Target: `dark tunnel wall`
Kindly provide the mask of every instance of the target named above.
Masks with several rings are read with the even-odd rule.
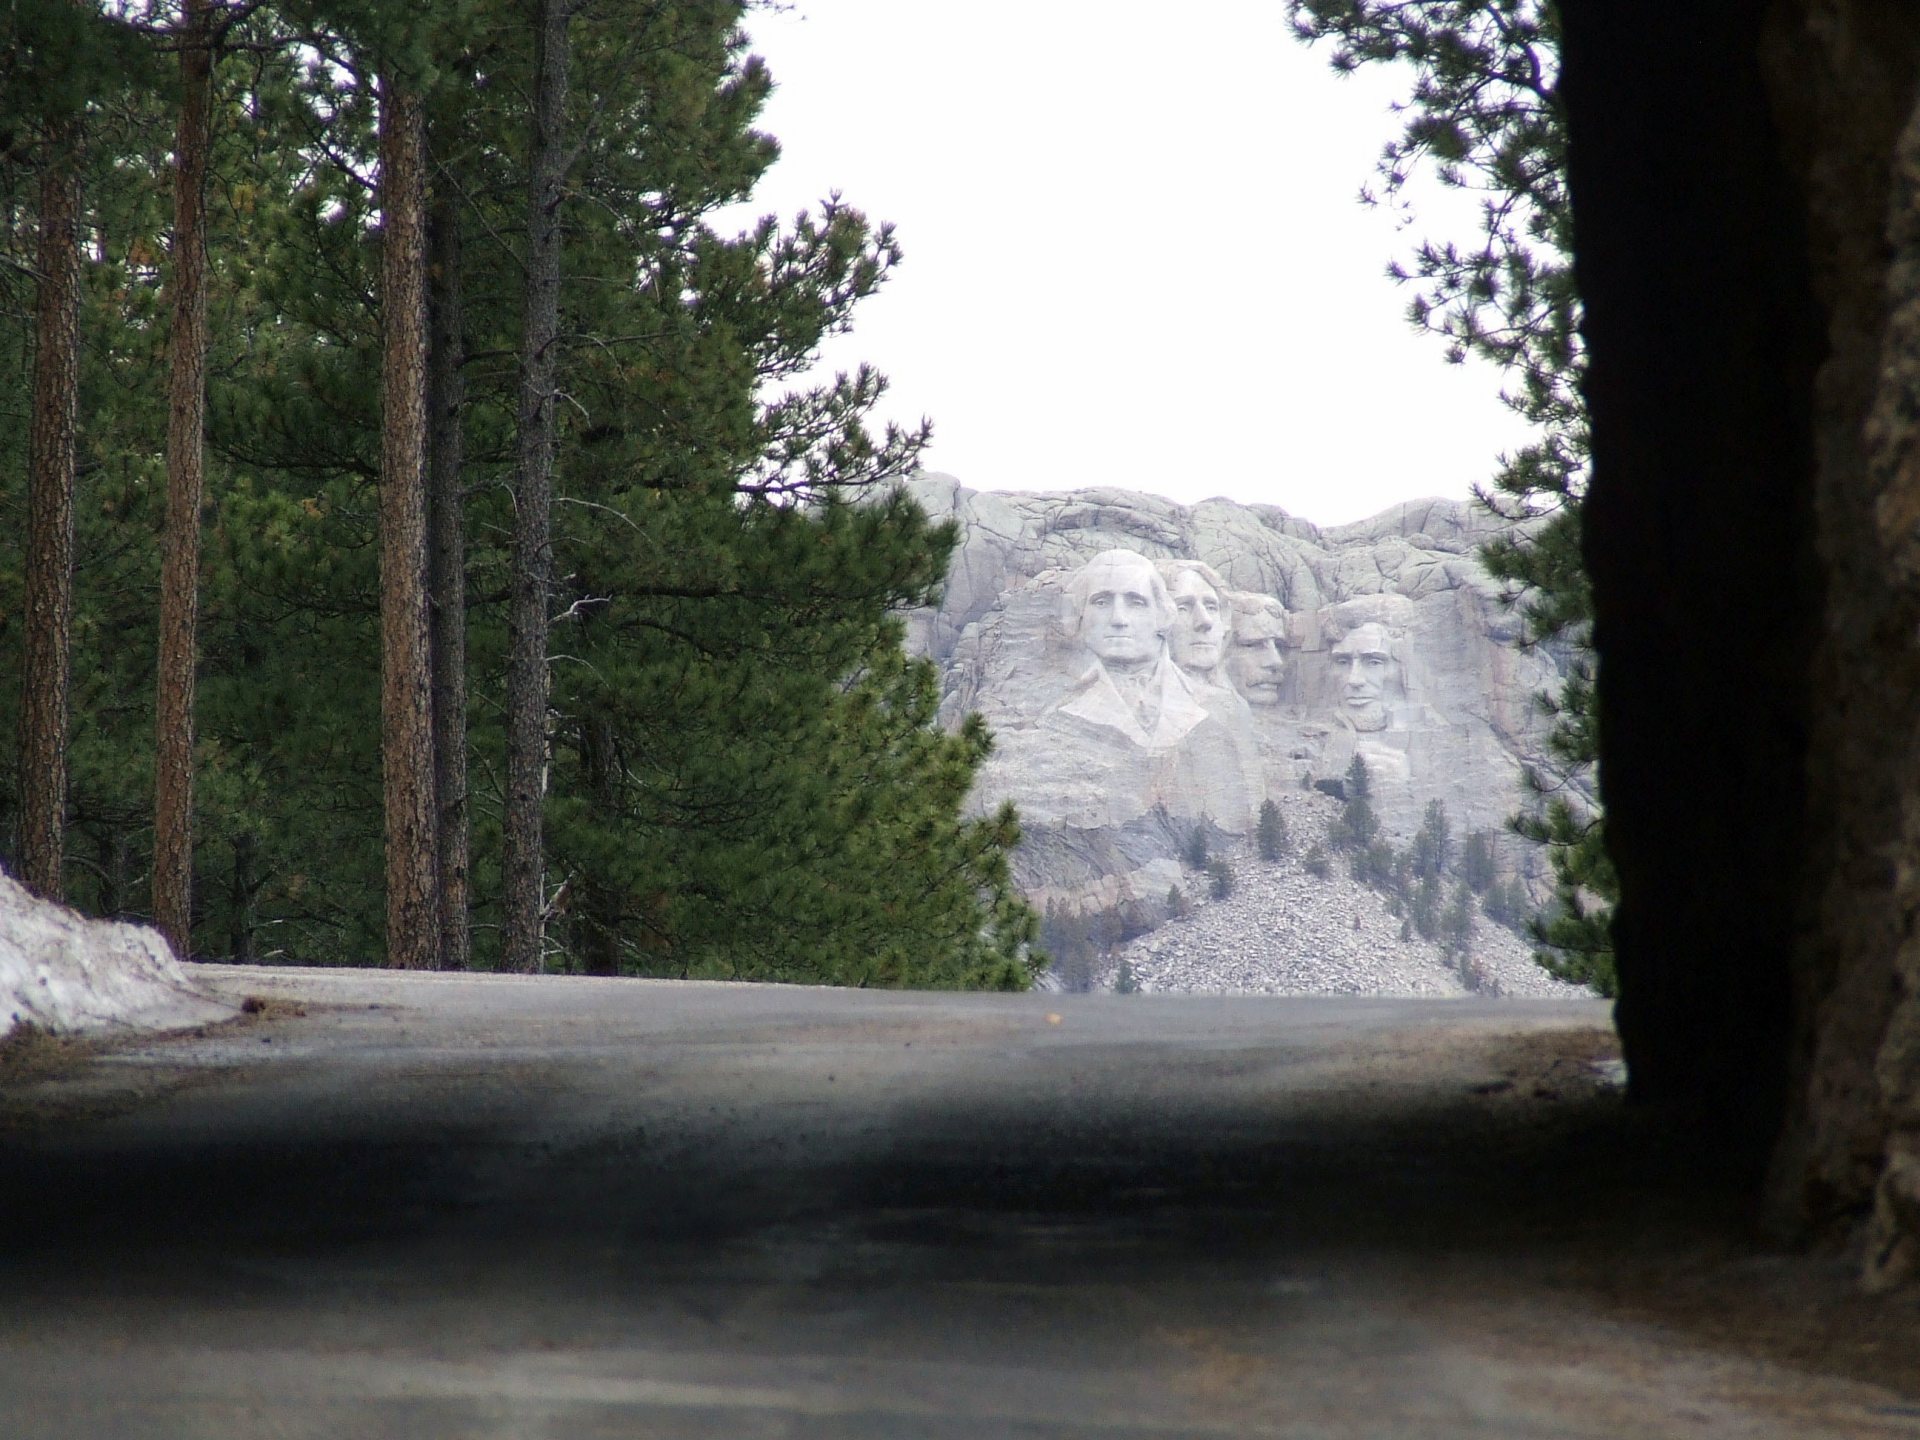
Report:
[[[1920,1216],[1920,977],[1914,953],[1915,842],[1920,839],[1920,685],[1912,547],[1920,490],[1911,417],[1920,415],[1920,323],[1901,329],[1899,297],[1920,295],[1920,267],[1901,273],[1888,232],[1919,194],[1894,184],[1896,142],[1909,127],[1920,162],[1920,15],[1907,0],[1707,0],[1687,5],[1565,0],[1564,70],[1579,281],[1586,310],[1594,466],[1585,522],[1596,608],[1603,794],[1622,893],[1614,927],[1622,982],[1618,1014],[1635,1098],[1689,1112],[1756,1151],[1772,1147],[1771,1213],[1801,1235],[1853,1220],[1878,1196],[1868,1269],[1880,1281],[1911,1271]]]
[[[1810,390],[1818,343],[1797,204],[1776,150],[1747,4],[1628,5],[1567,4],[1564,78],[1595,449],[1584,531],[1597,608],[1604,799],[1623,890],[1614,925],[1622,974],[1618,1016],[1638,1098],[1696,1103],[1770,1133],[1784,1097],[1795,870],[1805,823],[1802,775],[1818,585],[1812,550]]]

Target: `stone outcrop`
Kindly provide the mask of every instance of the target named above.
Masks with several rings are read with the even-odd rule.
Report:
[[[1555,656],[1518,648],[1519,621],[1474,556],[1500,523],[1466,503],[1436,500],[1402,504],[1366,522],[1322,529],[1275,508],[1215,500],[1188,507],[1149,495],[1099,488],[1052,494],[976,492],[943,475],[917,479],[913,493],[935,518],[955,518],[963,532],[942,606],[912,617],[912,642],[941,665],[948,718],[979,711],[998,742],[975,790],[980,807],[1015,800],[1028,834],[1015,870],[1038,904],[1133,909],[1143,925],[1177,881],[1181,837],[1203,822],[1229,837],[1248,833],[1264,800],[1341,779],[1356,754],[1367,760],[1375,809],[1390,840],[1405,843],[1432,799],[1444,802],[1455,834],[1502,829],[1520,802],[1522,768],[1539,760],[1545,722],[1534,698],[1560,682]],[[1540,857],[1502,840],[1506,865],[1524,873]],[[1102,611],[1129,596],[1143,618],[1134,628]]]
[[[60,1033],[132,1028],[180,1028],[232,1017],[234,1008],[203,993],[193,984],[157,931],[132,924],[89,919],[66,907],[41,900],[0,871],[0,1037],[25,1024]]]
[[[1298,792],[1280,801],[1293,842],[1276,862],[1264,862],[1246,845],[1227,857],[1236,878],[1229,896],[1212,900],[1204,875],[1189,873],[1183,886],[1192,912],[1116,949],[1098,980],[1112,985],[1125,964],[1130,982],[1142,992],[1382,996],[1453,998],[1469,995],[1566,999],[1589,996],[1585,989],[1561,983],[1533,962],[1531,944],[1506,927],[1478,917],[1462,955],[1451,958],[1437,941],[1422,938],[1382,906],[1380,895],[1336,866],[1323,876],[1312,874],[1302,860],[1310,844],[1325,841],[1329,823],[1342,807],[1319,792]]]
[[[1582,523],[1595,607],[1602,784],[1621,895],[1612,926],[1621,986],[1617,1014],[1634,1099],[1698,1121],[1711,1140],[1773,1157],[1766,1198],[1776,1226],[1794,1238],[1857,1236],[1871,1284],[1920,1280],[1920,641],[1920,21],[1912,0],[1707,0],[1688,6],[1569,0],[1560,6],[1563,96],[1592,439],[1592,479]]]

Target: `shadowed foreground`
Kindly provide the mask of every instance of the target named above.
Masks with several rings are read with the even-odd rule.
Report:
[[[106,1055],[10,1087],[0,1114],[0,1409],[10,1436],[694,1437],[1920,1435],[1920,1391],[1867,1340],[1838,1348],[1807,1335],[1863,1326],[1834,1266],[1745,1255],[1701,1238],[1723,1219],[1708,1171],[1679,1185],[1589,1067],[1601,1005],[913,995],[653,983],[211,969],[213,983],[270,1001],[253,1023]],[[1865,1317],[1894,1346],[1920,1338],[1914,1303],[1890,1298]]]

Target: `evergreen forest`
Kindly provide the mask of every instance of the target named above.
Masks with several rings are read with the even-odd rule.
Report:
[[[1424,237],[1388,266],[1389,277],[1412,291],[1406,312],[1412,325],[1441,339],[1450,364],[1475,356],[1505,373],[1504,402],[1533,429],[1535,438],[1501,460],[1489,483],[1475,489],[1482,506],[1514,527],[1482,548],[1479,556],[1524,620],[1524,643],[1554,651],[1566,680],[1557,694],[1538,697],[1552,721],[1544,763],[1531,770],[1515,831],[1546,850],[1554,882],[1549,904],[1527,921],[1541,965],[1560,978],[1614,992],[1611,916],[1619,885],[1606,845],[1598,788],[1599,732],[1591,589],[1582,554],[1582,515],[1590,471],[1590,438],[1583,384],[1585,361],[1573,262],[1574,219],[1567,188],[1565,102],[1560,86],[1561,25],[1559,0],[1286,0],[1286,11],[1299,41],[1320,46],[1339,75],[1370,66],[1396,70],[1408,84],[1363,203],[1387,206],[1411,225],[1416,182],[1427,180],[1475,199],[1479,214],[1471,233]]]
[[[461,0],[421,7],[351,0],[19,0],[0,15],[0,407],[0,752],[0,865],[88,913],[153,921],[196,958],[1019,988],[1031,979],[1036,923],[1008,880],[1015,816],[966,817],[961,805],[991,740],[978,722],[943,730],[932,667],[903,653],[901,612],[935,597],[956,539],[898,491],[928,436],[868,422],[886,381],[871,369],[812,379],[821,340],[845,329],[902,258],[894,233],[835,196],[797,217],[722,224],[779,153],[754,123],[774,79],[751,51],[737,0]]]

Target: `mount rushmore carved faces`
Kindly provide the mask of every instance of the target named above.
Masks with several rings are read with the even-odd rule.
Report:
[[[1285,612],[1274,597],[1248,592],[1230,592],[1228,597],[1232,614],[1230,657],[1226,670],[1236,689],[1251,705],[1274,706],[1280,703],[1285,664],[1279,643],[1285,634]]]
[[[1393,636],[1386,626],[1373,622],[1357,626],[1332,647],[1330,655],[1344,719],[1357,731],[1369,732],[1387,729],[1391,720],[1390,698],[1404,693],[1403,667],[1394,652]]]
[[[1160,562],[1158,568],[1166,581],[1175,610],[1175,621],[1169,635],[1174,661],[1183,669],[1211,682],[1223,654],[1231,623],[1224,585],[1211,568],[1198,561],[1173,560]]]

